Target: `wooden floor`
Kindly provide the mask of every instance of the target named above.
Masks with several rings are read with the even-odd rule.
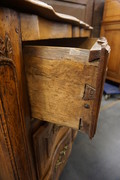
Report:
[[[61,176],[60,180],[114,180],[119,180],[120,178],[120,96],[115,96],[108,99],[110,100],[105,101],[103,97],[101,108],[97,132],[95,136],[91,142],[86,135],[79,133],[74,143],[72,152],[68,162]]]

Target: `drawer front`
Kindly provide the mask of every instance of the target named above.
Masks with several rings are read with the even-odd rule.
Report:
[[[101,40],[97,41],[93,39],[91,40],[86,40],[82,41],[78,48],[57,47],[39,46],[28,46],[24,47],[24,56],[26,73],[27,77],[28,87],[29,94],[31,107],[32,117],[38,119],[47,121],[61,125],[71,127],[75,129],[80,130],[88,134],[92,138],[95,132],[101,99],[107,60],[109,46],[108,48],[106,40]]]
[[[50,167],[46,175],[43,179],[46,180],[58,180],[61,172],[62,172],[63,169],[66,163],[71,151],[72,147],[71,133],[71,129],[70,128],[61,140],[57,146],[54,152],[53,157],[51,162]]]
[[[36,163],[38,176],[40,180],[44,179],[45,180],[45,176],[49,176],[50,173],[52,173],[51,171],[48,173],[49,170],[53,161],[55,152],[57,152],[57,148],[59,144],[62,140],[64,136],[66,137],[65,133],[66,135],[69,131],[70,136],[69,141],[71,141],[72,143],[71,137],[72,137],[71,133],[71,129],[69,128],[62,127],[58,126],[55,125],[50,123],[46,123],[46,124],[42,126],[34,133],[33,138],[34,148]]]

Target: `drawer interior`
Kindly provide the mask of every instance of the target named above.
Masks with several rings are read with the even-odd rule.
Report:
[[[52,46],[56,47],[54,46],[63,47],[74,47],[83,49],[87,49],[89,50],[94,46],[98,39],[96,38],[65,38],[61,39],[55,39],[45,40],[35,41],[31,41],[23,42],[23,46],[27,45],[42,46]]]

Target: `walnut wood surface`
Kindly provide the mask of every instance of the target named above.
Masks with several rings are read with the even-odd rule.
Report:
[[[61,126],[56,126],[55,124],[47,123],[46,124],[42,126],[34,133],[33,138],[35,154],[36,162],[37,166],[38,178],[42,180],[54,179],[58,179],[59,173],[61,172],[59,169],[64,167],[66,160],[67,159],[69,154],[70,154],[71,148],[71,146],[66,150],[70,153],[67,153],[67,157],[64,157],[66,153],[66,151],[62,152],[64,153],[61,152],[61,156],[63,156],[64,163],[62,162],[57,163],[58,158],[60,149],[62,145],[64,151],[64,146],[65,146],[72,143],[72,131],[70,128],[66,128]],[[64,143],[64,139],[69,143],[66,144]],[[62,158],[61,160],[59,156],[59,161],[62,161]],[[57,155],[57,159],[56,157]]]
[[[30,149],[29,138],[28,134],[27,129],[29,129],[29,116],[28,105],[26,102],[26,96],[23,75],[24,77],[21,54],[22,48],[21,49],[20,29],[20,25],[18,15],[15,11],[8,9],[0,8],[0,67],[0,179],[7,179],[11,180],[16,179],[35,179],[34,166]],[[24,98],[24,104],[22,103]]]
[[[21,28],[22,36],[22,40],[25,41],[29,41],[47,39],[51,39],[66,38],[85,37],[89,37],[91,33],[91,29],[85,29],[82,27],[76,26],[72,26],[74,25],[67,23],[69,22],[64,23],[52,21],[48,20],[49,19],[42,18],[36,15],[24,14],[23,13],[21,14],[20,15]],[[49,28],[49,32],[48,30]]]
[[[72,25],[67,23],[62,23],[48,20],[44,18],[39,17],[35,15],[25,14],[20,14],[21,29],[22,35],[22,40],[25,41],[29,41],[38,40],[47,39],[64,38],[71,38],[72,36]],[[78,28],[80,29],[79,26]],[[49,32],[48,30],[49,28]],[[86,29],[85,31],[87,31]]]
[[[66,126],[81,130],[89,134],[91,138],[93,135],[92,130],[95,125],[97,120],[97,116],[92,114],[94,110],[94,114],[98,114],[99,110],[99,106],[95,102],[100,100],[99,93],[95,93],[100,90],[103,83],[104,75],[103,71],[106,66],[106,59],[104,63],[104,58],[101,61],[101,57],[105,57],[106,57],[104,51],[102,54],[101,45],[100,46],[98,42],[89,49],[82,49],[55,47],[40,47],[30,46],[24,47],[24,56],[26,72],[28,84],[31,107],[32,117],[39,119]],[[92,91],[92,95],[89,94],[89,91]],[[94,117],[94,125],[92,123]],[[85,43],[83,43],[82,46],[83,48]],[[97,60],[92,62],[87,61]],[[101,68],[101,63],[103,65]]]
[[[24,41],[32,41],[46,39],[65,38],[86,37],[90,37],[91,31],[91,29],[86,29],[82,27],[76,26],[71,25],[73,24],[57,22],[48,20],[48,19],[43,18],[36,15],[25,14],[21,13],[23,14],[20,14],[20,21],[21,25],[22,39]],[[48,30],[49,28],[49,32]]]

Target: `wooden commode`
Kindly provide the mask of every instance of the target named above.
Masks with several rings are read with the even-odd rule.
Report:
[[[105,38],[94,39],[90,37],[92,27],[75,17],[56,12],[51,6],[36,0],[3,0],[0,3],[0,180],[56,180],[58,179],[66,163],[71,151],[73,142],[79,130],[85,133],[91,138],[95,135],[102,93],[103,85],[105,77],[107,58],[109,54],[110,48]]]

